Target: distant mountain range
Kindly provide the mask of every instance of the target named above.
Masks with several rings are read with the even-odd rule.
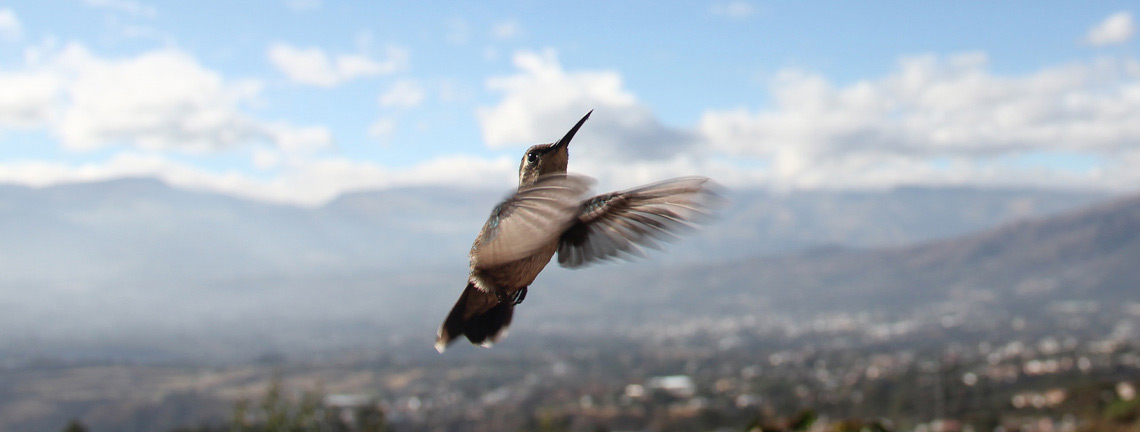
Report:
[[[824,249],[786,255],[630,273],[606,269],[574,284],[578,296],[612,308],[690,314],[697,311],[710,315],[776,310],[782,313],[873,312],[905,316],[920,308],[956,313],[976,308],[1038,315],[1060,302],[1092,302],[1106,308],[1140,303],[1140,196],[1130,196],[1047,217],[1016,221],[969,235],[906,246],[863,249]],[[616,286],[650,286],[646,291],[611,288],[604,281],[617,281]]]
[[[448,266],[460,263],[490,209],[507,191],[470,191],[429,187],[381,190],[348,194],[315,209],[278,205],[168,187],[155,179],[127,179],[37,188],[0,185],[0,234],[6,245],[0,252],[0,281],[98,281],[119,279],[186,277],[204,278],[394,270]],[[1091,203],[1105,197],[1098,193],[1031,190],[946,189],[905,188],[879,192],[808,192],[781,195],[762,191],[729,191],[730,204],[715,223],[662,258],[677,261],[717,261],[761,255],[780,254],[823,246],[868,247],[898,245],[963,234],[1014,220],[1045,215]]]
[[[396,189],[348,194],[316,209],[277,205],[173,188],[155,180],[129,179],[41,188],[0,186],[0,327],[0,358],[38,355],[156,357],[191,354],[203,357],[248,356],[264,351],[319,351],[382,343],[432,332],[465,280],[467,248],[491,207],[506,192],[421,188]],[[1136,278],[1139,201],[1124,199],[1073,213],[1075,209],[1108,199],[1104,194],[1075,191],[907,188],[872,192],[809,192],[782,194],[759,191],[726,191],[730,204],[715,222],[646,262],[599,266],[571,273],[560,269],[543,274],[517,319],[543,314],[550,325],[568,319],[657,311],[727,311],[760,304],[804,311],[910,305],[962,296],[1029,298],[1040,293],[1128,297],[1127,284]]]

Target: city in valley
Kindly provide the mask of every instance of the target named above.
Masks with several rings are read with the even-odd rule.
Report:
[[[165,289],[143,290],[153,279],[125,279],[112,287],[127,305],[103,303],[95,310],[72,307],[74,320],[36,323],[25,336],[7,335],[0,379],[0,430],[57,430],[73,418],[94,430],[146,431],[229,430],[237,412],[254,425],[265,414],[255,411],[269,398],[294,411],[303,405],[349,431],[366,412],[393,430],[796,430],[860,430],[989,431],[1112,430],[1130,425],[1138,411],[1140,304],[1135,285],[1140,237],[1140,202],[1134,197],[1090,197],[1087,205],[1070,194],[925,190],[925,194],[951,194],[961,201],[926,199],[941,213],[948,206],[970,215],[991,214],[993,227],[914,239],[895,246],[820,247],[703,262],[655,257],[573,271],[555,270],[539,279],[515,316],[510,335],[488,350],[460,342],[441,356],[431,346],[438,321],[449,306],[466,269],[310,272],[291,276],[235,276],[218,269],[211,279],[168,280]],[[719,237],[757,220],[745,195],[720,223],[698,233],[716,239],[710,246],[695,239],[670,248],[716,257]],[[867,196],[819,195],[802,212],[866,205]],[[106,183],[107,188],[155,188],[164,193],[178,192],[149,183]],[[140,305],[175,305],[161,315],[137,315]],[[909,191],[873,196],[876,202],[914,199]],[[846,233],[871,233],[878,219],[870,217]],[[62,306],[25,300],[31,311]],[[72,291],[74,297],[98,303],[89,293]],[[208,300],[187,294],[192,292],[212,293]],[[62,283],[43,290],[76,289]]]
[[[380,408],[392,430],[746,430],[757,425],[783,425],[807,410],[818,416],[815,426],[880,425],[887,430],[957,431],[970,430],[1089,430],[1110,430],[1111,420],[1126,422],[1135,415],[1140,356],[1136,332],[1140,327],[1140,303],[1110,304],[1072,301],[1050,303],[1037,314],[1013,314],[977,309],[977,305],[950,303],[901,317],[845,313],[798,320],[769,313],[711,317],[584,337],[564,333],[522,334],[492,350],[462,349],[447,358],[423,353],[422,341],[409,342],[378,352],[305,359],[266,356],[253,363],[208,365],[108,363],[56,363],[46,359],[7,366],[0,375],[5,403],[2,419],[10,430],[55,429],[60,418],[81,417],[95,430],[174,430],[178,427],[223,425],[239,400],[258,401],[274,382],[288,398],[319,397],[325,410],[350,412],[368,404]],[[56,415],[36,421],[34,416],[48,410]]]

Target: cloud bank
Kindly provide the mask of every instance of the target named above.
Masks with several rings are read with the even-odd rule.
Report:
[[[23,27],[17,16],[12,10],[4,8],[0,8],[0,41],[11,41],[21,39],[23,32]]]
[[[72,154],[110,153],[96,161],[72,162],[9,159],[0,163],[0,181],[39,185],[130,176],[156,177],[179,186],[274,201],[314,205],[353,190],[423,184],[471,187],[509,187],[524,147],[557,139],[587,111],[596,110],[573,144],[571,169],[600,178],[600,187],[626,187],[671,176],[702,174],[734,187],[809,188],[879,188],[913,184],[1082,187],[1124,190],[1140,186],[1140,79],[1140,63],[1130,57],[1110,57],[1050,66],[1019,74],[995,74],[985,53],[904,56],[887,74],[839,84],[818,73],[791,68],[778,69],[763,91],[742,94],[740,107],[707,107],[692,124],[667,124],[627,86],[620,71],[607,69],[584,70],[564,67],[554,50],[521,50],[512,54],[510,71],[485,78],[483,104],[473,110],[491,156],[444,156],[397,168],[373,161],[353,160],[336,152],[334,132],[324,124],[303,125],[259,116],[253,107],[265,90],[262,80],[230,78],[202,64],[192,54],[170,47],[115,58],[98,56],[80,43],[29,48],[22,68],[0,68],[0,131],[43,131]],[[396,47],[381,61],[362,54],[328,54],[324,49],[272,44],[266,50],[268,58],[294,83],[328,88],[367,76],[393,74],[407,67],[407,54]],[[374,104],[380,111],[421,107],[426,95],[421,78],[398,76],[382,88]],[[1089,42],[1128,40],[1133,30],[1123,31],[1116,14],[1089,32]],[[182,156],[226,154],[246,162],[248,167],[205,169]],[[360,125],[370,137],[389,141],[396,128],[392,116],[381,116],[370,125]]]
[[[116,145],[149,150],[173,150],[191,152],[213,152],[257,144],[273,145],[286,150],[331,145],[331,134],[318,127],[299,127],[283,122],[266,122],[249,115],[244,108],[261,90],[261,84],[254,80],[229,80],[201,65],[190,55],[174,49],[152,51],[128,58],[110,59],[97,57],[82,45],[73,43],[43,55],[44,60],[34,62],[24,70],[14,71],[0,70],[0,126],[48,129],[66,149],[85,151]]]
[[[1085,38],[1088,43],[1095,46],[1100,46],[1116,44],[1120,44],[1128,41],[1134,35],[1136,28],[1131,13],[1122,11],[1111,15],[1094,27],[1090,29]]]
[[[380,61],[363,54],[342,54],[331,56],[321,49],[314,47],[300,48],[284,43],[275,43],[269,47],[266,54],[269,60],[278,70],[295,83],[323,87],[333,87],[357,78],[390,74],[405,69],[409,61],[409,54],[406,49],[395,46],[386,47],[386,58]]]
[[[791,70],[782,71],[770,84],[773,103],[764,109],[707,110],[698,126],[708,144],[732,156],[771,161],[774,181],[791,186],[810,187],[882,183],[886,185],[911,182],[964,182],[1006,175],[1036,177],[1042,172],[1026,172],[1009,160],[1043,155],[1095,157],[1106,162],[1098,168],[1109,169],[1114,162],[1133,157],[1140,137],[1140,63],[1130,59],[1100,61],[1047,68],[1022,76],[998,76],[987,71],[987,57],[979,53],[947,57],[925,56],[903,59],[888,76],[837,87],[822,76]],[[1078,174],[1092,176],[1083,182],[1087,187],[1097,184],[1097,172],[1079,173],[1063,161],[1035,167],[1063,178]]]
[[[489,78],[485,83],[489,91],[502,96],[498,104],[477,109],[476,113],[482,128],[484,141],[494,149],[556,141],[583,115],[592,109],[598,112],[578,134],[571,148],[577,159],[595,160],[662,159],[688,151],[695,139],[692,132],[663,125],[648,106],[642,103],[623,86],[621,75],[615,71],[564,71],[552,49],[541,52],[522,51],[514,54],[513,63],[518,70],[516,74]]]
[[[597,111],[575,141],[573,169],[623,183],[664,176],[705,173],[737,186],[763,186],[779,188],[878,188],[909,184],[942,185],[1014,185],[1060,187],[1123,188],[1136,187],[1140,177],[1130,167],[1140,160],[1140,64],[1133,59],[1107,59],[1043,68],[1027,74],[1005,76],[992,73],[985,53],[966,53],[949,56],[926,55],[903,58],[888,75],[839,86],[820,75],[794,69],[780,70],[768,84],[767,94],[757,94],[755,108],[707,108],[696,125],[689,127],[666,126],[622,84],[621,75],[615,71],[567,71],[559,64],[553,51],[519,53],[514,56],[515,74],[487,79],[487,88],[502,95],[497,104],[477,109],[486,144],[499,148],[553,141],[589,108]]]

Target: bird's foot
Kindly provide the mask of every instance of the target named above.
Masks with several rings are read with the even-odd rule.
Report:
[[[515,292],[513,300],[514,305],[518,305],[522,303],[526,296],[529,287],[524,287]]]
[[[518,305],[522,303],[526,296],[528,288],[524,287],[509,294],[504,290],[497,290],[495,294],[499,303],[510,302],[514,305]]]

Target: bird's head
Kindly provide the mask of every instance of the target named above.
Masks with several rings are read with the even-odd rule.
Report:
[[[519,171],[519,186],[521,187],[533,184],[542,176],[549,174],[562,173],[567,172],[568,158],[568,145],[578,130],[589,117],[592,112],[592,109],[572,127],[561,139],[554,143],[534,145],[528,148],[521,161]]]

